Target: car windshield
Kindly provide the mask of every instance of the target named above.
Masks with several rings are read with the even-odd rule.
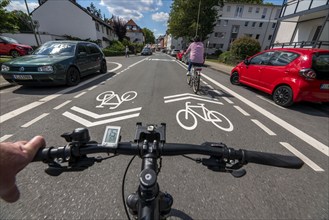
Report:
[[[7,37],[2,36],[1,38],[2,38],[9,43],[13,43],[17,44],[19,42],[15,40],[15,39]]]
[[[33,54],[36,55],[57,55],[70,56],[74,55],[75,51],[75,48],[76,44],[72,43],[53,42],[51,43],[47,43],[38,48]]]

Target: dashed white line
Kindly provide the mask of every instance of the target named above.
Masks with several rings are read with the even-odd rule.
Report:
[[[81,93],[75,96],[74,97],[74,98],[78,98],[85,94],[87,92],[81,92]]]
[[[91,87],[88,89],[90,91],[96,88],[98,86],[96,85]]]
[[[233,106],[244,115],[246,116],[250,116],[250,114],[248,113],[240,107],[235,105]]]
[[[37,101],[35,102],[31,103],[27,105],[15,110],[0,116],[0,123],[2,123],[12,118],[18,116],[16,115],[20,115],[20,114],[36,107],[42,104],[44,104],[44,102]]]
[[[275,136],[276,134],[264,125],[259,121],[255,119],[251,119],[251,121],[252,121],[267,133],[272,136]]]
[[[25,128],[28,127],[36,122],[40,120],[48,115],[49,115],[49,113],[45,113],[41,115],[27,123],[21,126],[21,127]]]
[[[296,149],[291,145],[288,143],[284,142],[280,142],[281,145],[283,146],[295,155],[301,159],[301,160],[315,171],[319,172],[323,172],[324,170],[303,154]]]
[[[13,136],[12,134],[8,135],[5,135],[0,138],[0,142],[2,142]]]
[[[73,100],[69,100],[59,105],[54,108],[53,109],[57,110],[64,106],[72,101]]]
[[[230,99],[226,97],[221,97],[230,104],[234,104],[234,102],[230,100]]]

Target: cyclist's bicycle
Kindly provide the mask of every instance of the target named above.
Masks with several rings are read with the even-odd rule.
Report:
[[[238,149],[228,148],[225,144],[221,143],[206,142],[200,145],[173,143],[166,143],[166,126],[163,122],[160,126],[152,125],[142,126],[142,123],[137,123],[137,128],[133,142],[119,142],[120,132],[120,127],[107,126],[105,132],[102,144],[90,140],[89,131],[85,128],[80,128],[76,129],[71,133],[65,133],[61,136],[69,143],[66,145],[58,148],[52,147],[40,149],[37,153],[33,161],[42,161],[48,164],[48,168],[45,170],[48,175],[57,176],[63,172],[82,171],[98,162],[120,155],[134,155],[127,166],[123,179],[122,186],[122,197],[127,218],[130,219],[127,207],[132,215],[138,219],[149,220],[165,219],[170,215],[173,198],[170,194],[161,192],[157,180],[162,164],[161,162],[162,156],[170,156],[181,155],[205,166],[212,171],[229,173],[236,177],[241,177],[245,175],[246,171],[242,167],[248,163],[254,163],[278,167],[298,169],[302,167],[304,162],[295,156],[289,156],[260,152]],[[124,186],[127,172],[129,167],[137,154],[142,160],[142,167],[139,177],[139,186],[136,192],[129,195],[125,199],[124,190]],[[104,157],[88,157],[88,155],[96,153],[112,153],[115,155]],[[184,155],[187,154],[197,154],[211,156],[208,158],[199,158],[195,159]],[[158,166],[158,159],[160,162]]]
[[[187,75],[187,84],[191,86],[194,93],[197,94],[198,90],[199,92],[200,84],[201,74],[202,68],[202,64],[193,64],[191,70],[191,74]]]

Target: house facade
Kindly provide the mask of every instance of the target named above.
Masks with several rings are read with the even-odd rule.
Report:
[[[204,42],[207,47],[207,53],[211,54],[218,50],[225,51],[229,50],[230,45],[234,40],[243,36],[248,36],[256,39],[259,41],[262,50],[269,48],[271,43],[279,15],[282,7],[278,5],[265,5],[247,4],[229,3],[225,3],[224,7],[218,8],[218,17],[212,34],[209,35],[207,40]]]
[[[171,34],[167,34],[166,37],[166,49],[168,50],[177,49],[181,50],[182,49],[186,49],[184,48],[183,47],[183,39],[181,37],[177,39],[173,38]]]
[[[34,21],[36,21],[39,25],[38,31],[43,34],[62,36],[66,35],[82,39],[87,39],[94,40],[98,42],[99,46],[104,48],[110,45],[110,40],[118,39],[114,31],[112,26],[95,16],[90,13],[84,8],[75,2],[75,0],[45,0],[39,2],[40,6],[35,9],[31,14]]]
[[[145,42],[145,38],[142,30],[131,18],[126,24],[126,35],[130,40],[130,42],[135,43],[143,43]]]
[[[275,32],[271,45],[272,48],[279,47],[293,47],[320,48],[329,49],[329,0],[284,0],[281,13],[278,19],[278,25]]]

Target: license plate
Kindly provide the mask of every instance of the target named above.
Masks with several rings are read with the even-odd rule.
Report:
[[[329,84],[322,84],[320,87],[320,89],[329,89]]]
[[[16,79],[23,80],[31,80],[32,78],[32,76],[30,75],[14,75],[15,80]]]

